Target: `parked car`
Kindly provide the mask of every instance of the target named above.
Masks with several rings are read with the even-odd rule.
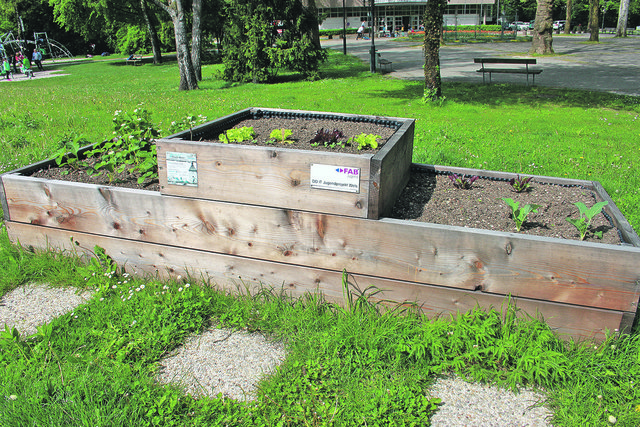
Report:
[[[529,25],[528,29],[531,30],[535,29],[534,28],[535,22],[535,20],[534,20],[530,22]]]
[[[520,31],[527,30],[529,26],[529,23],[527,22],[520,21],[516,21],[509,24],[509,28],[510,30],[514,30],[516,29]]]
[[[560,30],[560,31],[564,30],[566,22],[566,20],[559,20],[553,22],[553,29],[556,30]]]

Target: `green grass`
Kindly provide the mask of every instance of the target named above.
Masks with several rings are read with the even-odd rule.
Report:
[[[31,281],[100,289],[94,298],[82,307],[51,322],[30,339],[5,332],[0,338],[0,422],[1,426],[48,425],[316,425],[346,425],[396,425],[425,424],[436,404],[424,394],[435,373],[450,371],[513,388],[515,384],[540,385],[547,390],[557,426],[606,425],[610,413],[617,417],[618,425],[639,425],[640,419],[640,354],[640,333],[619,337],[615,334],[597,347],[560,341],[545,324],[508,308],[501,311],[477,311],[450,319],[429,320],[411,311],[380,313],[356,290],[344,310],[312,294],[296,302],[269,290],[233,298],[209,286],[194,286],[178,291],[185,283],[166,284],[103,273],[111,271],[105,263],[84,264],[59,254],[32,252],[10,244],[4,229],[0,235],[0,295]],[[637,208],[640,198],[640,179],[637,175],[640,99],[603,93],[504,85],[444,84],[445,102],[438,105],[423,105],[421,82],[402,81],[368,73],[368,65],[332,52],[320,82],[297,81],[292,74],[281,74],[278,85],[231,84],[215,79],[220,65],[206,65],[200,91],[178,92],[176,63],[127,67],[122,60],[59,65],[68,76],[2,84],[3,95],[0,99],[0,171],[6,171],[51,156],[72,133],[94,142],[111,137],[114,110],[133,110],[141,102],[164,131],[187,115],[205,115],[212,119],[252,106],[317,110],[416,118],[414,161],[601,181],[636,230],[640,224]],[[261,383],[257,402],[244,404],[220,399],[192,399],[173,387],[159,387],[152,379],[160,358],[209,324],[209,318],[216,324],[259,331],[287,341],[289,356],[281,369]],[[122,300],[132,289],[134,298]]]
[[[544,387],[549,398],[547,404],[555,411],[554,426],[606,425],[609,414],[616,417],[619,425],[637,425],[640,420],[640,388],[633,386],[640,376],[640,334],[619,337],[616,333],[597,346],[561,341],[547,325],[507,305],[500,310],[485,311],[477,309],[454,318],[428,319],[414,308],[381,312],[378,305],[368,302],[376,289],[361,291],[344,277],[344,309],[310,293],[297,301],[266,287],[253,295],[239,289],[239,296],[230,296],[209,283],[198,286],[190,279],[167,283],[122,275],[101,255],[88,264],[79,263],[76,257],[60,255],[46,265],[41,262],[48,254],[35,253],[9,245],[4,229],[0,243],[0,273],[8,262],[27,271],[15,284],[43,280],[40,270],[28,267],[31,263],[75,273],[66,284],[97,291],[89,302],[39,328],[35,335],[25,338],[10,329],[0,334],[0,424],[6,427],[31,425],[84,426],[321,425],[427,425],[439,402],[427,392],[435,375],[450,372],[514,389],[521,385]],[[183,343],[187,337],[212,325],[260,332],[286,343],[288,355],[282,366],[260,382],[256,401],[244,403],[218,398],[191,398],[175,386],[160,386],[153,381],[161,358]]]
[[[67,76],[2,85],[4,95],[0,100],[0,171],[5,171],[43,159],[56,151],[62,140],[76,132],[92,142],[111,137],[113,112],[117,110],[132,110],[142,102],[161,129],[168,129],[171,122],[192,114],[201,114],[213,119],[251,106],[316,110],[416,118],[414,161],[421,162],[600,181],[635,229],[640,228],[640,177],[632,172],[637,169],[640,99],[597,92],[505,85],[478,85],[451,83],[444,85],[445,103],[440,107],[421,103],[422,82],[396,80],[368,73],[368,66],[350,57],[332,53],[323,73],[326,78],[317,82],[297,81],[290,75],[279,75],[280,83],[271,85],[243,84],[232,85],[213,78],[220,65],[205,65],[199,91],[181,92],[177,90],[177,69],[174,61],[161,66],[126,67],[121,60],[92,62],[60,66]]]

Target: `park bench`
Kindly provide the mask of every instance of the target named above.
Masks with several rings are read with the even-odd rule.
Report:
[[[539,74],[544,70],[540,69],[532,69],[528,67],[531,65],[536,64],[536,59],[520,58],[474,58],[474,63],[480,63],[482,67],[476,71],[483,73],[483,84],[485,81],[485,74],[489,73],[489,83],[491,83],[491,77],[492,73],[503,73],[526,74],[527,78],[527,85],[529,81],[529,75],[533,75],[533,84],[535,84],[535,75]],[[486,64],[505,64],[524,65],[524,67],[512,68],[487,68]]]
[[[393,71],[392,68],[392,61],[382,58],[380,54],[378,52],[377,56],[378,60],[378,65],[381,72],[389,72]]]
[[[127,64],[131,64],[135,66],[137,65],[141,65],[142,63],[142,55],[135,55],[130,58],[129,60],[129,57],[126,61]]]

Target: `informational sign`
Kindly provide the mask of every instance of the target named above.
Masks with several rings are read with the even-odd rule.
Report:
[[[198,187],[197,166],[197,159],[195,153],[166,152],[167,183],[171,185],[193,186]]]
[[[359,193],[360,185],[360,169],[342,166],[318,164],[312,164],[310,170],[310,175],[311,187],[319,189],[339,191],[346,192]]]

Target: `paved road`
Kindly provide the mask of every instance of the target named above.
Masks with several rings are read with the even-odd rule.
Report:
[[[545,71],[535,78],[536,85],[604,91],[621,94],[640,96],[640,36],[630,36],[626,38],[615,38],[611,35],[600,34],[600,44],[587,43],[589,34],[568,36],[554,35],[553,46],[557,56],[545,57],[537,57],[538,66]],[[443,80],[467,81],[476,83],[482,81],[482,74],[476,72],[479,66],[473,63],[473,58],[485,56],[502,56],[527,57],[531,43],[518,42],[499,43],[450,44],[441,48],[441,73]],[[393,61],[393,71],[390,75],[397,78],[410,79],[423,79],[421,43],[400,42],[392,39],[375,39],[376,48],[383,58]],[[347,52],[369,62],[370,41],[359,41],[349,38],[347,42]],[[526,83],[526,78],[522,75],[502,75],[493,75],[493,83]],[[322,46],[342,51],[342,40],[323,40]]]

